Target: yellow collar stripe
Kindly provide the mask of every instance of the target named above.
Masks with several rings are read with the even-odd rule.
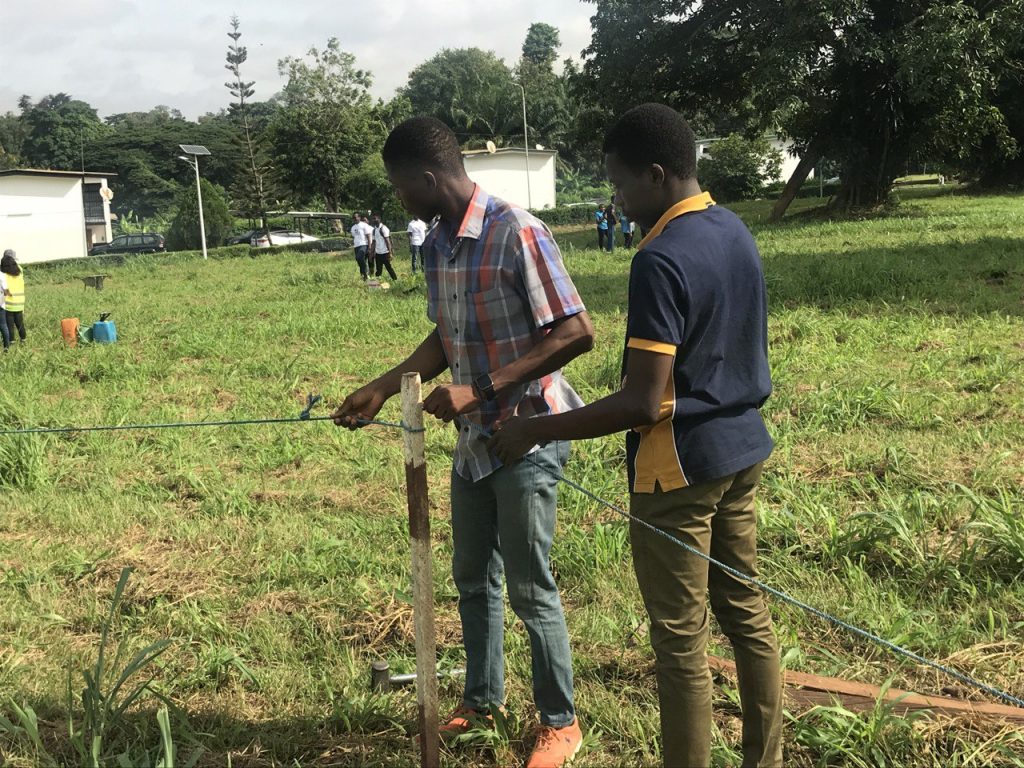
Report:
[[[638,250],[642,250],[648,243],[660,235],[670,221],[686,213],[703,210],[716,204],[707,191],[702,193],[685,199],[677,203],[667,210],[639,244]]]

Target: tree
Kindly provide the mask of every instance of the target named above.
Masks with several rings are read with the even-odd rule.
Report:
[[[233,75],[233,80],[225,84],[234,99],[231,112],[238,126],[240,144],[244,154],[243,167],[233,188],[234,197],[243,214],[250,216],[258,216],[271,244],[274,244],[267,220],[267,206],[272,168],[262,143],[257,140],[250,117],[250,103],[248,99],[255,94],[254,81],[244,81],[241,72],[241,66],[247,59],[247,48],[238,43],[241,35],[238,15],[233,15],[230,20],[231,30],[227,35],[232,41],[228,48],[225,67]]]
[[[445,49],[413,70],[402,93],[410,102],[415,113],[432,115],[451,127],[463,144],[492,140],[500,144],[506,144],[509,136],[522,135],[522,123],[519,92],[509,68],[494,53],[475,48]]]
[[[201,239],[199,227],[199,209],[195,185],[181,189],[176,200],[176,212],[167,234],[167,246],[172,250],[195,250],[201,247]],[[204,178],[200,182],[203,204],[203,216],[208,245],[215,247],[223,243],[225,238],[232,228],[234,221],[222,192],[219,188]]]
[[[936,159],[941,159],[963,177],[978,181],[981,186],[989,188],[1024,187],[1024,102],[1021,98],[1024,87],[1024,34],[1012,44],[1006,60],[1015,64],[1001,69],[993,101],[1006,121],[1007,132],[1017,147],[1015,152],[1005,152],[997,135],[982,138],[979,148],[966,158],[958,156],[955,152]]]
[[[723,202],[752,199],[763,193],[765,184],[777,181],[783,164],[781,155],[766,138],[749,140],[738,134],[732,134],[710,145],[709,156],[700,158],[698,165],[698,174],[702,187],[708,189],[713,196]]]
[[[552,68],[557,57],[560,41],[558,29],[545,23],[535,23],[530,26],[522,47],[522,56],[517,66],[515,75],[525,92],[530,145],[540,144],[556,148],[561,152],[569,148],[567,139],[571,130],[571,116],[565,78],[558,76]]]
[[[85,144],[84,151],[87,168],[115,172],[119,175],[110,182],[115,192],[113,207],[120,216],[130,211],[144,218],[169,214],[180,188],[194,186],[194,176],[188,165],[178,159],[180,144],[203,144],[214,153],[202,161],[203,177],[226,188],[233,183],[239,164],[239,149],[235,141],[234,127],[226,116],[208,118],[199,123],[185,120],[177,110],[159,106],[147,112],[134,112],[111,115],[106,120],[107,129],[103,136]]]
[[[660,100],[687,112],[697,103],[710,112],[727,111],[730,104],[750,104],[753,130],[777,127],[802,150],[802,162],[776,210],[777,215],[821,156],[838,161],[843,185],[834,203],[842,208],[884,202],[895,180],[915,152],[967,156],[990,136],[1004,153],[1013,151],[1002,113],[992,99],[1000,71],[1020,65],[1006,57],[1021,28],[1022,0],[790,0],[781,7],[771,0],[669,0],[597,0],[585,73],[603,93],[628,92],[633,101]],[[640,81],[632,76],[637,70],[646,73]]]
[[[84,148],[107,134],[107,129],[100,120],[95,109],[85,102],[74,99],[65,92],[46,96],[34,104],[28,95],[20,97],[21,120],[24,125],[25,133],[22,149],[24,163],[35,167],[62,170],[81,170],[84,159]]]
[[[0,116],[0,170],[14,168],[20,164],[24,145],[28,135],[28,129],[21,117],[13,112],[8,112]]]
[[[532,24],[529,28],[522,49],[522,62],[543,70],[552,71],[554,63],[557,59],[560,42],[559,29],[546,23],[538,22]]]
[[[337,40],[332,37],[323,51],[311,47],[308,56],[310,61],[289,57],[279,61],[279,72],[288,78],[282,94],[282,107],[270,126],[271,141],[277,161],[290,187],[296,192],[307,197],[319,196],[329,211],[337,212],[348,199],[345,185],[353,171],[361,167],[367,155],[380,151],[383,143],[382,129],[368,94],[371,78],[369,73],[355,68],[355,56],[342,50]]]

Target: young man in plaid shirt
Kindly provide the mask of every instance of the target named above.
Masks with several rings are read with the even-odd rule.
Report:
[[[531,641],[534,698],[542,723],[529,768],[558,768],[578,751],[582,738],[574,707],[571,658],[563,607],[548,563],[556,516],[557,477],[568,458],[568,442],[554,441],[530,448],[532,462],[501,463],[490,451],[482,434],[509,417],[560,413],[583,405],[559,369],[592,347],[594,330],[547,226],[527,212],[490,196],[466,176],[457,139],[449,128],[434,118],[415,117],[394,128],[384,145],[383,158],[391,181],[407,210],[427,222],[439,217],[423,246],[428,297],[427,315],[435,327],[404,363],[349,395],[335,414],[336,423],[353,428],[375,416],[388,398],[399,392],[402,372],[417,371],[428,381],[450,370],[453,384],[438,386],[424,401],[424,410],[447,422],[454,420],[459,431],[451,483],[454,579],[458,589],[467,667],[464,701],[441,730],[448,735],[463,732],[504,700],[502,575],[507,583],[510,605],[526,627]]]

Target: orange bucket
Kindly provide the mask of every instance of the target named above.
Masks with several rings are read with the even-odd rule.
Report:
[[[61,332],[65,342],[72,347],[76,347],[78,342],[78,337],[80,322],[78,318],[67,318],[61,320]]]

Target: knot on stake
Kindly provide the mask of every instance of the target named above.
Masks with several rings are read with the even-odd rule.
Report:
[[[322,399],[321,395],[308,394],[307,399],[306,408],[300,413],[299,418],[301,420],[310,420],[311,411]]]

